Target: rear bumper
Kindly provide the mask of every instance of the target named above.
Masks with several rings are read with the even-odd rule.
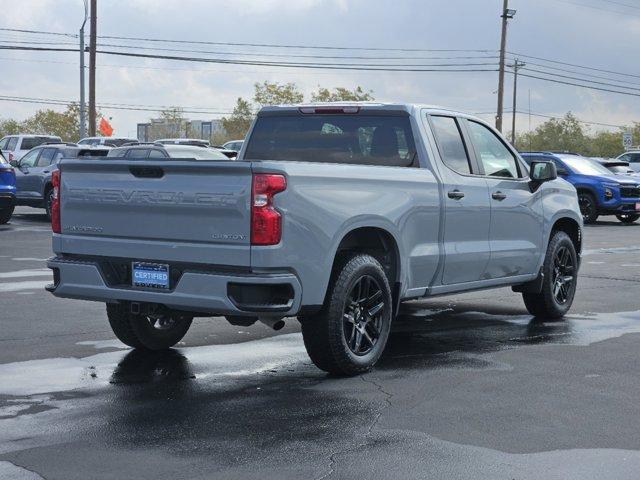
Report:
[[[302,290],[300,283],[296,276],[290,273],[256,274],[238,274],[185,271],[170,291],[158,291],[122,286],[109,286],[102,275],[99,263],[90,261],[70,260],[54,256],[46,263],[54,272],[54,283],[48,286],[47,290],[57,297],[96,301],[109,303],[121,301],[163,305],[171,309],[203,313],[211,315],[257,315],[290,316],[295,315],[300,309]]]

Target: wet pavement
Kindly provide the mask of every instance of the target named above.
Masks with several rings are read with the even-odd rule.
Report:
[[[573,313],[563,322],[532,321],[518,295],[505,288],[404,304],[379,367],[367,375],[347,379],[330,377],[316,369],[307,358],[295,320],[277,335],[263,326],[233,327],[217,319],[198,319],[178,349],[151,354],[132,351],[112,338],[102,305],[56,299],[39,289],[48,279],[41,271],[49,250],[47,225],[36,210],[23,208],[11,226],[0,227],[0,479],[249,478],[632,479],[640,477],[640,355],[640,226],[625,226],[612,222],[586,228],[586,251]]]

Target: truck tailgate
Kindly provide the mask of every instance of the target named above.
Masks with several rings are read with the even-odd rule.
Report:
[[[217,265],[250,266],[250,224],[251,164],[247,162],[178,160],[151,160],[101,159],[97,160],[64,160],[60,163],[61,177],[61,217],[62,233],[54,238],[54,250],[58,253],[107,256],[126,258],[203,263]]]

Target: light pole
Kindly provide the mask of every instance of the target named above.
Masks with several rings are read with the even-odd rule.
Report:
[[[498,103],[496,119],[496,129],[502,132],[504,85],[505,61],[506,46],[507,28],[508,20],[514,18],[516,10],[508,8],[508,0],[503,0],[503,8],[501,17],[502,19],[502,27],[500,51],[499,76],[498,93]]]
[[[80,140],[86,136],[86,122],[85,113],[86,109],[85,102],[85,80],[84,45],[84,29],[88,16],[88,0],[84,0],[84,7],[85,9],[84,20],[80,29],[80,105]]]

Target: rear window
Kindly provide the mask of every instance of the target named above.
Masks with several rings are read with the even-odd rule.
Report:
[[[39,146],[47,142],[59,142],[61,141],[59,137],[54,137],[40,136],[38,137],[27,137],[23,138],[20,149],[23,150],[29,150],[37,146]]]
[[[413,164],[415,153],[415,145],[408,116],[356,115],[342,114],[344,115],[307,115],[263,116],[259,117],[246,147],[245,160],[278,160],[390,166],[409,166]]]

